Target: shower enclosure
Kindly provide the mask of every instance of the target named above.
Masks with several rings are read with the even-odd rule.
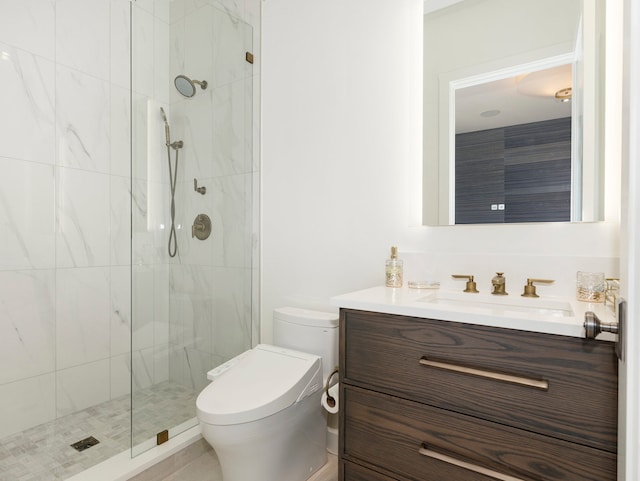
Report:
[[[211,0],[114,0],[106,1],[59,0],[40,2],[4,1],[0,18],[0,100],[4,108],[0,120],[3,141],[0,145],[0,365],[0,479],[63,480],[129,449],[133,456],[195,424],[195,397],[207,382],[206,372],[251,346],[257,338],[257,225],[258,171],[256,134],[258,69],[250,62],[256,43],[250,23],[259,24],[260,0],[244,0],[241,7]],[[177,91],[176,77],[181,88],[193,84],[195,92]],[[211,232],[205,237],[205,215],[211,222]],[[168,253],[172,218],[175,233]]]
[[[147,8],[147,3],[132,2],[132,210],[131,261],[132,323],[131,352],[132,388],[132,443],[134,455],[155,445],[159,434],[166,430],[171,436],[195,424],[195,397],[207,383],[206,372],[252,346],[252,324],[253,194],[253,99],[252,28],[211,1],[172,3],[169,10]]]

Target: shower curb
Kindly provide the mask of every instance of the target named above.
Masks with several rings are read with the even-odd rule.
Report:
[[[66,481],[126,481],[193,444],[202,439],[200,427],[197,425],[171,438],[165,443],[148,450],[132,458],[130,448],[82,472],[67,479]]]

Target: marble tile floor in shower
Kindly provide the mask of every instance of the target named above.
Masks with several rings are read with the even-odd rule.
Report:
[[[66,479],[131,447],[131,405],[130,396],[126,395],[4,438],[0,440],[0,481],[55,481]],[[158,432],[175,426],[195,416],[195,400],[197,392],[174,383],[164,382],[136,392],[134,396],[134,444],[147,440]],[[79,453],[69,445],[90,436],[94,437],[101,442]]]

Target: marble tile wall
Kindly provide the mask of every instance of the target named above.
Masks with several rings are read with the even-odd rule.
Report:
[[[138,0],[131,4],[131,146],[132,158],[130,166],[131,191],[130,218],[130,230],[121,229],[120,243],[111,245],[115,249],[125,244],[125,240],[131,238],[130,279],[122,278],[123,286],[121,293],[126,298],[126,289],[130,291],[130,320],[121,315],[112,316],[112,328],[125,336],[130,333],[131,358],[125,344],[120,345],[122,355],[112,358],[112,370],[130,376],[133,389],[133,435],[138,439],[148,439],[159,430],[146,428],[141,421],[147,416],[158,416],[161,420],[163,415],[146,405],[144,391],[169,379],[169,352],[168,347],[169,313],[168,309],[169,277],[167,246],[170,198],[169,177],[166,154],[164,124],[160,109],[164,109],[170,118],[169,89],[171,83],[169,68],[169,0]],[[122,384],[118,386],[122,392],[128,392],[128,386]],[[111,384],[121,378],[117,374]]]
[[[129,392],[132,384],[140,389],[172,378],[190,387],[202,387],[206,370],[257,342],[258,312],[250,307],[258,298],[258,214],[251,201],[258,198],[259,104],[259,0],[134,0],[0,0],[0,73],[2,114],[0,118],[0,290],[0,438]],[[160,106],[169,113],[173,138],[186,142],[177,185],[179,257],[170,260],[165,244],[168,225],[168,173]],[[172,80],[176,72],[211,80],[211,88],[189,101],[176,96]],[[215,228],[209,242],[193,242],[190,236],[191,219],[201,212],[210,214]],[[210,24],[242,45],[231,55],[207,25]],[[193,193],[193,176],[209,189],[206,197]],[[253,66],[244,63],[244,47],[257,55]],[[198,46],[197,25],[212,43]],[[239,18],[254,25],[253,32]],[[130,66],[130,45],[135,62]]]
[[[207,383],[206,372],[222,362],[251,347],[252,341],[258,340],[253,331],[251,300],[256,298],[252,260],[257,262],[253,232],[258,224],[252,204],[257,178],[257,165],[254,161],[254,110],[258,69],[245,61],[245,51],[255,51],[254,30],[246,21],[259,19],[259,1],[245,3],[178,0],[171,3],[170,50],[170,69],[172,78],[179,74],[209,82],[206,90],[199,89],[193,98],[184,98],[173,87],[170,92],[172,135],[184,141],[178,173],[176,218],[182,219],[186,225],[178,231],[178,256],[170,262],[170,379],[200,391]],[[213,229],[211,237],[205,241],[192,239],[189,227],[198,213],[206,213],[212,219]],[[208,190],[204,196],[194,192],[193,178]]]
[[[0,73],[2,114],[0,118],[0,170],[0,322],[0,438],[130,392],[131,374],[131,300],[130,193],[131,189],[130,64],[130,0],[0,0]],[[157,315],[154,282],[168,283],[166,260],[164,266],[140,269],[145,275],[133,278],[145,295],[135,298],[134,312],[147,311],[150,323],[133,332],[137,340],[152,331],[151,340],[140,344],[133,363],[150,363],[151,375],[134,381],[146,385],[168,379],[168,328],[165,315]],[[154,34],[138,53],[155,60],[149,73],[151,92],[133,92],[158,103],[155,88],[165,84],[164,99],[168,100],[168,54],[164,66],[156,53],[169,45],[168,0],[154,0],[159,10],[150,14],[150,25]],[[135,183],[135,199],[144,195],[145,183]]]

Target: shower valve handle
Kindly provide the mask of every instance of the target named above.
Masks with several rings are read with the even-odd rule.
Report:
[[[204,232],[205,228],[205,226],[203,223],[199,223],[197,222],[192,225],[192,237],[195,237],[197,231],[199,234],[200,232]]]
[[[204,186],[198,187],[198,182],[196,178],[194,178],[194,191],[195,191],[203,195],[207,194],[206,193],[206,187]]]
[[[200,240],[205,240],[210,236],[212,229],[212,225],[210,217],[205,214],[200,214],[196,216],[196,217],[192,226],[192,238],[196,238]]]

